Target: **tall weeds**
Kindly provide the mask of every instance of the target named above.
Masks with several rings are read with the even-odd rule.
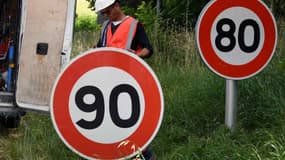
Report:
[[[72,52],[71,56],[74,57],[88,50],[93,48],[99,38],[100,32],[97,30],[88,30],[86,31],[78,31],[74,33],[74,37],[73,44]]]
[[[155,27],[151,29],[147,29],[148,35],[151,43],[154,49],[154,54],[150,61],[149,59],[150,64],[154,63],[156,65],[174,65],[179,66],[184,69],[196,68],[197,69],[204,69],[203,64],[201,63],[198,51],[196,47],[195,38],[195,34],[193,28],[187,27],[175,26],[176,22],[167,21],[163,26],[159,20],[155,23]]]

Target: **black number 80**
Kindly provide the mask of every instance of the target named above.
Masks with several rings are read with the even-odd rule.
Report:
[[[260,30],[259,26],[256,21],[255,21],[251,19],[247,19],[243,21],[242,21],[239,27],[238,34],[238,43],[240,48],[243,52],[250,53],[254,52],[258,48],[260,41]],[[217,23],[216,32],[217,30],[218,34],[215,40],[216,47],[221,51],[224,52],[229,52],[233,50],[236,45],[236,39],[234,35],[236,28],[235,24],[232,20],[227,18],[223,18]],[[247,26],[251,26],[253,28],[254,32],[254,39],[252,45],[247,46],[245,42],[245,30]],[[228,45],[223,45],[221,40],[225,38],[229,38],[230,42]],[[230,29],[226,31],[222,29],[224,25],[228,25]]]
[[[113,123],[119,127],[123,128],[127,128],[131,127],[136,124],[139,118],[140,112],[140,103],[138,94],[136,90],[131,86],[127,84],[122,84],[117,86],[111,91],[109,105],[110,103],[110,115],[113,122]],[[83,119],[80,120],[76,122],[79,126],[85,129],[94,129],[98,127],[102,124],[104,118],[105,110],[105,106],[103,94],[100,89],[94,86],[86,86],[81,88],[77,91],[77,92],[75,96],[75,102],[77,106],[81,111],[90,113],[96,111],[96,116],[94,120],[92,121],[87,121]],[[128,93],[130,96],[132,104],[132,109],[131,116],[127,119],[122,119],[119,114],[118,98],[121,93]],[[94,103],[90,104],[86,104],[84,101],[84,96],[88,95],[89,94],[94,95],[95,99]]]

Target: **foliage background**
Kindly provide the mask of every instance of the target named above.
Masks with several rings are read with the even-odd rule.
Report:
[[[161,3],[161,12],[157,15],[156,1],[149,1],[141,2],[137,8],[129,7],[130,12],[144,23],[151,41],[155,50],[154,56],[146,60],[156,73],[162,86],[165,100],[165,111],[162,125],[157,135],[151,145],[159,160],[281,160],[285,159],[285,54],[285,34],[284,15],[282,7],[285,2],[276,0],[265,1],[273,10],[278,23],[279,39],[275,54],[269,65],[260,73],[254,77],[238,82],[238,118],[236,131],[232,132],[224,125],[225,85],[225,80],[208,70],[201,60],[196,48],[194,29],[192,24],[195,13],[189,8],[207,1],[188,1],[182,0],[187,7],[183,8],[179,1],[173,0],[166,0]],[[81,158],[66,147],[55,132],[49,116],[35,113],[28,113],[22,120],[19,128],[7,130],[0,127],[0,159],[7,160],[81,160]],[[84,20],[79,12],[76,21],[80,23],[75,27],[72,56],[76,56],[91,48],[99,36],[100,26],[92,20],[97,18],[94,11],[87,16],[89,20]],[[185,15],[181,21],[179,15]],[[165,10],[173,10],[171,14]],[[198,11],[202,6],[195,7]]]

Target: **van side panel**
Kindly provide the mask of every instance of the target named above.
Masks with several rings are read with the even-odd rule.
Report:
[[[26,13],[25,25],[23,33],[22,45],[20,49],[19,60],[19,65],[16,96],[17,102],[18,105],[23,108],[29,108],[29,105],[32,105],[31,109],[38,109],[32,107],[40,107],[45,109],[39,109],[48,111],[49,109],[50,96],[53,84],[59,72],[60,72],[61,56],[64,38],[67,10],[68,0],[27,0],[25,5]]]

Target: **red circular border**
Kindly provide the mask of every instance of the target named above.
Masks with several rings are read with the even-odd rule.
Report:
[[[122,153],[118,151],[119,144],[124,141],[129,141],[136,145],[137,147],[142,148],[150,139],[159,126],[160,124],[163,108],[162,104],[163,104],[160,90],[157,85],[156,81],[148,69],[137,60],[128,55],[113,51],[95,51],[90,54],[87,54],[74,62],[62,73],[57,82],[54,91],[52,102],[52,109],[55,125],[60,133],[65,142],[72,146],[75,150],[88,157],[103,159],[113,159],[122,158],[134,154],[131,149]],[[74,85],[79,78],[88,71],[103,66],[110,66],[122,69],[134,77],[140,85],[144,94],[145,102],[145,110],[143,119],[137,130],[129,137],[119,142],[111,144],[103,144],[91,141],[85,137],[77,130],[72,122],[69,112],[69,96]],[[112,135],[116,133],[108,133]]]
[[[274,52],[276,46],[277,36],[277,31],[275,22],[271,14],[267,9],[262,2],[257,0],[247,1],[243,0],[227,1],[217,0],[210,5],[201,17],[200,24],[198,25],[199,29],[198,38],[198,46],[200,50],[200,53],[210,69],[219,74],[223,77],[227,78],[236,79],[243,79],[248,78],[252,76],[258,72],[263,69],[270,60]],[[265,36],[265,42],[263,47],[259,55],[255,59],[248,63],[243,65],[234,65],[226,63],[217,56],[211,44],[211,28],[214,21],[219,14],[223,11],[232,7],[243,7],[247,8],[256,13],[260,18],[263,24],[265,24],[264,28]]]

